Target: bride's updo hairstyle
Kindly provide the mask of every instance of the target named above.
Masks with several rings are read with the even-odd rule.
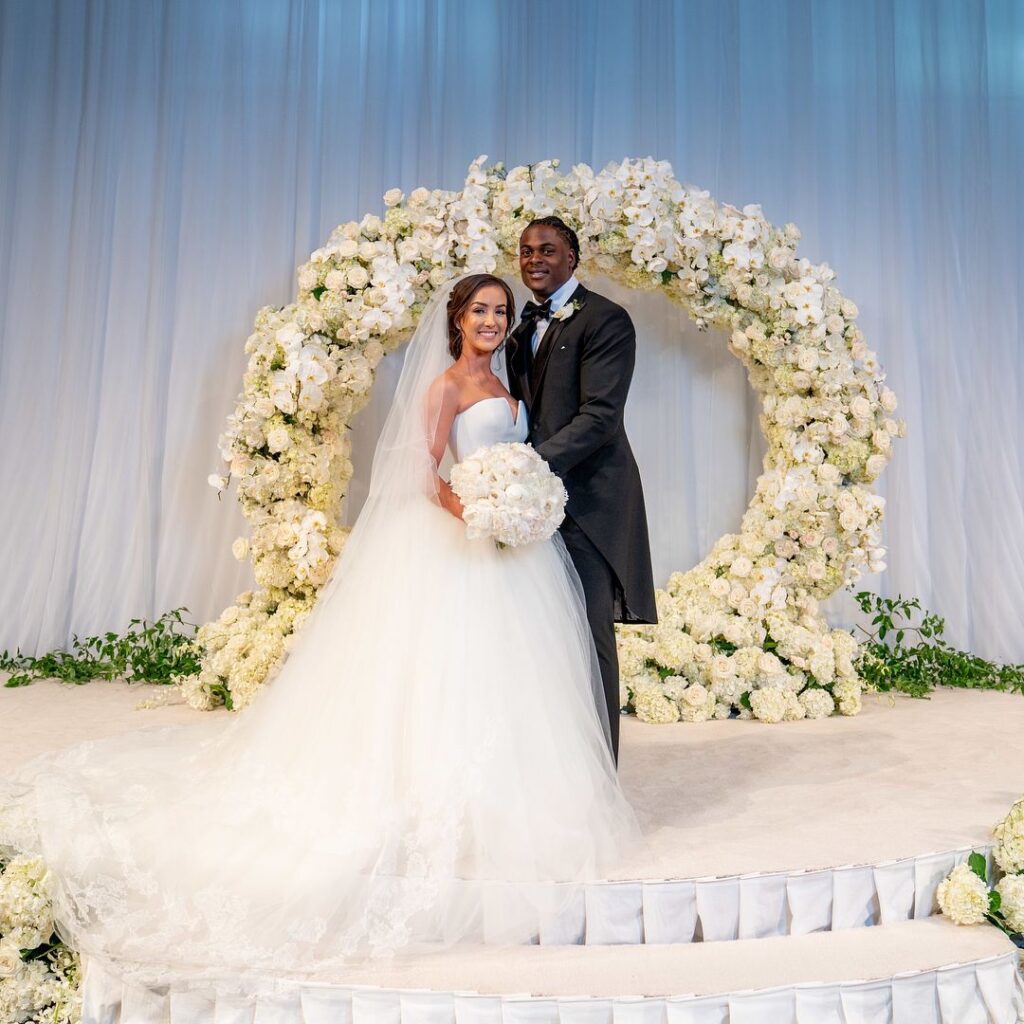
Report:
[[[500,286],[504,290],[506,297],[507,327],[509,331],[515,320],[515,299],[510,287],[503,279],[491,274],[480,273],[468,275],[459,280],[453,287],[448,300],[447,313],[449,352],[454,360],[458,360],[462,354],[463,338],[460,323],[476,294],[483,288],[490,285]]]

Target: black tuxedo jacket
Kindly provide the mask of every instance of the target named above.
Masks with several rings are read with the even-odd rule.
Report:
[[[511,394],[526,403],[530,420],[530,442],[563,481],[568,493],[567,512],[614,569],[623,592],[617,622],[652,623],[657,621],[646,515],[640,475],[624,429],[623,414],[635,360],[635,331],[629,315],[621,306],[579,285],[567,304],[580,307],[569,317],[550,321],[535,355],[531,353],[532,324],[519,323],[506,344],[506,361]]]

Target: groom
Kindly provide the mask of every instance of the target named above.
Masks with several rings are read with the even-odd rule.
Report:
[[[521,320],[510,337],[506,355],[510,392],[527,403],[530,421],[530,441],[564,483],[569,497],[561,533],[584,589],[588,619],[596,647],[610,723],[613,754],[617,762],[620,711],[619,680],[614,623],[653,623],[657,621],[645,509],[640,476],[623,426],[623,413],[634,365],[636,332],[625,309],[580,285],[574,274],[579,262],[579,243],[575,232],[556,216],[533,219],[520,236],[519,255],[521,277],[535,299],[525,304]]]

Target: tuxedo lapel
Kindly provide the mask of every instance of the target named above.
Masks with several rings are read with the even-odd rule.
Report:
[[[531,338],[526,330],[527,324],[520,322],[513,331],[507,343],[510,347],[510,376],[514,375],[518,383],[519,389],[528,409],[532,406],[532,390],[530,384],[530,374],[532,355],[530,349]]]
[[[550,357],[556,342],[564,329],[574,321],[575,317],[580,315],[581,310],[577,310],[570,316],[563,319],[555,318],[549,325],[533,358],[534,364],[529,374],[531,391],[534,397],[539,394]],[[567,301],[566,306],[570,305],[574,302],[578,302],[582,306],[587,292],[583,286],[579,285]]]

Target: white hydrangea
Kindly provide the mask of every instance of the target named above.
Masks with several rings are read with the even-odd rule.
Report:
[[[1015,874],[1024,872],[1024,797],[1013,805],[1008,813],[993,829],[993,834],[996,841],[994,849],[994,858],[999,867],[1007,874]]]
[[[989,889],[985,882],[964,862],[955,867],[948,877],[938,885],[938,904],[943,914],[957,925],[973,925],[982,923],[989,910]]]
[[[650,724],[668,724],[678,721],[679,717],[678,706],[666,697],[656,688],[648,688],[635,693],[634,702],[635,711],[639,720]]]
[[[797,720],[805,717],[805,711],[796,694],[789,690],[779,687],[768,687],[751,691],[749,697],[752,713],[758,720],[769,723],[776,723],[786,720]]]
[[[1024,875],[1018,874],[1011,874],[1003,877],[995,887],[1001,899],[1000,910],[1008,928],[1015,933],[1024,933]]]
[[[835,701],[827,690],[817,687],[808,689],[799,694],[799,699],[805,711],[806,717],[810,719],[816,719],[828,717],[833,714],[835,707]]]

